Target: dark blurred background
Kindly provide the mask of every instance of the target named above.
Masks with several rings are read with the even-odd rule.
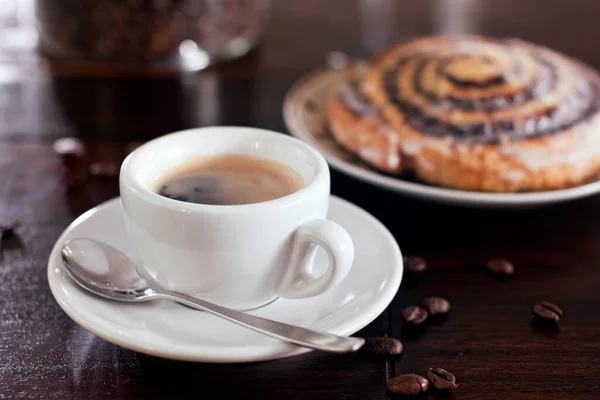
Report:
[[[178,1],[144,1],[2,0],[0,4],[0,135],[2,139],[18,141],[43,134],[46,141],[70,134],[91,140],[121,140],[146,139],[175,130],[196,126],[229,124],[257,126],[284,131],[280,106],[287,89],[303,74],[325,63],[330,51],[340,51],[352,57],[365,57],[407,36],[423,34],[454,34],[474,32],[497,36],[510,35],[548,45],[600,67],[600,55],[595,46],[585,45],[596,38],[600,1],[534,0],[313,0],[296,1],[274,0],[263,6],[266,11],[257,45],[250,53],[228,62],[196,72],[166,66],[154,60],[129,66],[118,61],[128,58],[126,50],[117,54],[111,62],[83,62],[88,54],[78,57],[60,49],[56,42],[64,41],[62,48],[78,44],[58,29],[73,19],[79,20],[79,29],[95,26],[97,33],[104,22],[94,17],[93,9],[118,5],[151,9]],[[45,57],[38,54],[38,29],[43,40],[53,42],[49,36],[54,33],[54,46]],[[44,11],[40,24],[36,26],[36,6]],[[129,29],[152,29],[129,21]],[[106,22],[108,32],[114,21]],[[137,80],[123,80],[134,76]],[[251,7],[253,2],[242,2]]]

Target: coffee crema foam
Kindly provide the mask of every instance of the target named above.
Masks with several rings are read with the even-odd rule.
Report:
[[[301,175],[291,168],[284,164],[276,161],[254,156],[235,154],[225,154],[223,155],[200,157],[168,171],[157,186],[156,192],[162,196],[181,201],[193,203],[213,205],[235,205],[257,203],[284,197],[304,187],[304,181]]]

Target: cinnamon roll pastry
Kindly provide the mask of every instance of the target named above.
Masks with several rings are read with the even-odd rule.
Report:
[[[419,37],[396,45],[372,60],[366,69],[336,88],[327,102],[327,120],[333,139],[368,165],[386,174],[398,175],[411,170],[422,180],[431,184],[460,189],[499,192],[534,191],[558,189],[582,184],[600,171],[600,76],[597,71],[579,61],[549,48],[512,38],[492,38],[472,36],[456,37]]]

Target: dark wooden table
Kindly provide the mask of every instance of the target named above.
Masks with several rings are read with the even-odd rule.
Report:
[[[118,194],[117,179],[92,180],[68,192],[61,177],[61,160],[52,150],[55,139],[73,135],[87,142],[89,161],[121,162],[130,140],[145,140],[179,129],[210,125],[242,125],[262,127],[287,133],[282,118],[282,101],[289,87],[309,69],[322,65],[329,50],[340,50],[352,56],[364,56],[408,35],[469,32],[516,36],[554,47],[599,67],[600,3],[594,0],[445,0],[274,1],[272,19],[265,39],[257,50],[239,60],[192,75],[165,77],[119,77],[47,63],[34,52],[30,19],[0,32],[0,220],[17,218],[23,223],[16,231],[26,250],[21,251],[14,239],[6,246],[0,266],[0,399],[174,399],[189,398],[386,399],[385,382],[402,371],[424,373],[429,366],[441,366],[455,373],[460,384],[455,399],[600,399],[600,196],[566,204],[522,210],[477,210],[430,204],[380,190],[333,171],[332,192],[357,204],[374,214],[392,231],[405,254],[425,255],[430,267],[419,280],[407,276],[389,309],[357,335],[399,337],[406,348],[400,360],[369,359],[356,354],[340,356],[313,353],[278,361],[239,365],[208,365],[171,361],[138,354],[98,339],[69,319],[52,298],[46,279],[46,264],[50,249],[61,232],[78,214]],[[399,315],[403,307],[430,295],[445,296],[453,305],[449,317],[416,335],[406,330]],[[531,324],[531,307],[540,300],[554,301],[566,312],[557,330],[541,330]],[[518,269],[513,279],[498,282],[482,272],[486,259],[497,256],[508,257]]]

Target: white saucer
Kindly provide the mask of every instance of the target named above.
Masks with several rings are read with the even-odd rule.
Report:
[[[120,249],[137,261],[126,236],[120,198],[116,198],[88,211],[75,220],[63,233],[54,246],[48,262],[48,281],[53,295],[60,306],[75,322],[96,335],[114,344],[136,351],[160,357],[197,362],[245,362],[271,360],[304,353],[312,350],[278,341],[206,313],[190,309],[173,302],[159,301],[135,304],[107,301],[85,291],[72,282],[62,267],[60,249],[67,239],[84,236],[101,240]],[[272,319],[345,336],[351,335],[366,326],[382,313],[397,293],[403,274],[402,256],[396,241],[385,226],[365,211],[346,201],[332,196],[330,202],[329,218],[343,226],[352,237],[355,244],[355,262],[349,275],[340,285],[321,295],[309,299],[293,300],[280,299],[250,313]],[[318,253],[317,262],[325,262],[326,257]]]
[[[450,189],[401,179],[382,174],[365,164],[335,143],[325,128],[325,107],[326,99],[331,88],[352,73],[351,67],[339,70],[329,69],[317,70],[304,77],[291,87],[284,101],[283,110],[284,121],[291,134],[303,140],[318,150],[332,167],[364,182],[402,194],[436,202],[475,207],[518,207],[557,203],[576,199],[600,193],[600,180],[572,188],[542,192],[520,193],[490,193]]]

